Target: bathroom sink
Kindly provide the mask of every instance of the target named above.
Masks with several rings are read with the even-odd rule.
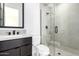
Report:
[[[22,35],[0,35],[0,41],[9,40],[21,38],[28,37],[32,37],[32,35],[28,34],[24,34]]]

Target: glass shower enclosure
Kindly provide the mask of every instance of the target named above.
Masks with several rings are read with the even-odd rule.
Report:
[[[79,3],[41,3],[40,5],[41,19],[41,43],[48,46],[50,50],[50,53],[53,57],[54,55],[59,56],[78,56],[79,54]]]

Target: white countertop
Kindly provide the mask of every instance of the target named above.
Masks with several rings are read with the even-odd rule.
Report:
[[[22,38],[27,37],[31,37],[33,36],[29,34],[26,34],[22,35],[5,35],[7,36],[3,35],[1,36],[0,34],[0,41],[9,40]]]

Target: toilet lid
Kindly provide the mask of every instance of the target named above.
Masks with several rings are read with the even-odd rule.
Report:
[[[49,54],[49,48],[47,46],[43,45],[38,45],[37,48],[39,53],[44,55],[45,54]]]

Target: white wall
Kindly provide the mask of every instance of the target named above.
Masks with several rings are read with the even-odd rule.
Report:
[[[24,18],[25,16],[24,20],[25,18],[24,24],[25,22],[25,28],[27,33],[32,34],[33,42],[31,42],[35,45],[40,43],[40,4],[38,3],[25,3],[24,9],[25,7],[24,11],[25,9],[24,13],[25,11],[24,16],[25,14]]]

